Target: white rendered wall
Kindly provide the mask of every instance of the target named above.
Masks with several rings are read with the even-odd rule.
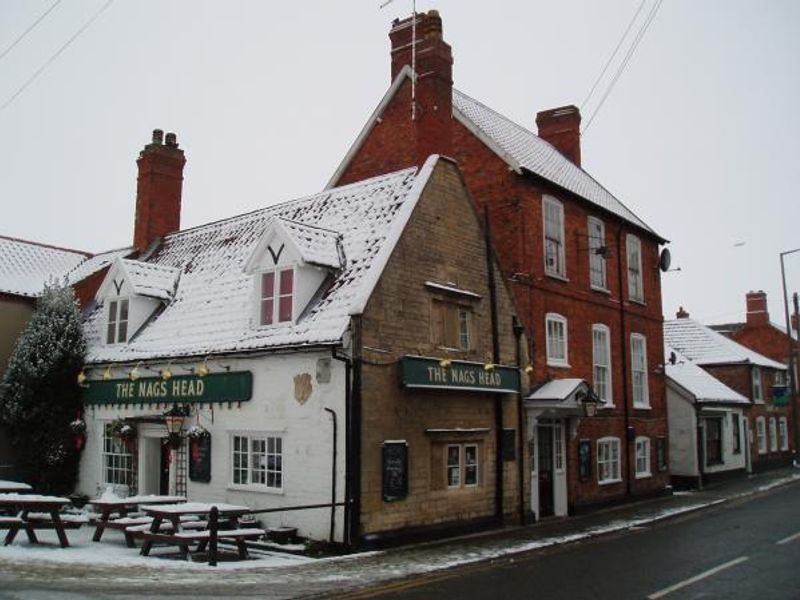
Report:
[[[256,509],[327,503],[331,502],[333,434],[332,417],[324,408],[334,409],[338,418],[338,446],[336,472],[337,501],[343,501],[345,476],[345,368],[343,362],[332,359],[330,351],[321,351],[241,359],[210,359],[208,363],[212,372],[221,372],[224,364],[232,371],[251,371],[253,375],[253,398],[243,403],[205,405],[199,409],[199,423],[211,432],[211,479],[209,483],[187,481],[187,492],[190,500],[232,503]],[[231,476],[231,454],[232,436],[237,433],[281,435],[283,442],[283,490],[277,492],[255,487],[235,489]],[[118,417],[162,415],[166,407],[130,405],[126,408],[86,407],[87,444],[82,457],[78,491],[95,498],[104,488],[102,466],[102,440],[103,424]],[[331,508],[256,515],[265,527],[296,526],[302,535],[316,539],[329,539]],[[316,379],[319,359],[330,362],[330,383],[321,383]],[[344,508],[336,509],[336,540],[342,541]],[[311,389],[307,399],[301,394],[296,398],[296,378],[300,392],[309,381]],[[183,366],[172,362],[171,368],[176,375],[181,373]],[[155,372],[163,368],[164,363],[146,365]],[[194,424],[197,418],[194,410],[186,425]],[[199,365],[202,359],[187,363],[186,368]],[[119,378],[124,372],[118,368],[113,377]]]
[[[704,466],[703,471],[707,473],[713,473],[738,469],[744,469],[746,465],[746,458],[745,453],[746,443],[744,435],[744,429],[746,425],[741,409],[727,407],[713,410],[705,409],[701,412],[701,418],[707,416],[717,416],[722,417],[722,450],[723,464],[708,465]],[[733,414],[739,414],[740,422],[740,451],[737,455],[733,453],[734,444],[733,435]]]
[[[671,475],[695,477],[699,475],[697,464],[696,424],[696,417],[694,405],[668,385],[666,394],[667,400],[668,423],[669,431],[669,460]]]

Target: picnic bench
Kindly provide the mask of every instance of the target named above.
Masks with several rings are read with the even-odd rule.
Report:
[[[233,505],[189,502],[183,504],[146,506],[141,506],[141,510],[154,519],[148,529],[141,532],[143,543],[140,554],[148,557],[154,543],[177,546],[183,559],[188,559],[190,555],[190,546],[196,543],[196,552],[201,552],[210,546],[209,564],[216,564],[216,541],[229,542],[236,545],[239,559],[248,559],[246,540],[258,540],[264,536],[265,530],[257,528],[239,528],[239,518],[250,512],[247,507]],[[209,529],[193,530],[192,521],[181,520],[191,516],[197,517],[201,523],[208,523]]]
[[[80,522],[62,520],[60,514],[61,508],[70,503],[69,499],[60,497],[25,494],[8,493],[0,495],[0,508],[11,509],[18,511],[16,516],[0,517],[0,529],[7,530],[4,544],[9,545],[13,542],[20,529],[24,530],[30,543],[34,544],[39,543],[35,530],[50,529],[55,531],[61,547],[68,547],[69,543],[66,534],[66,528],[76,528],[81,526]]]
[[[160,504],[172,504],[185,502],[187,498],[180,496],[152,495],[141,495],[122,498],[111,496],[106,496],[90,501],[93,506],[101,513],[92,540],[96,542],[100,541],[106,528],[126,531],[128,527],[152,523],[152,517],[130,517],[129,513],[137,511],[141,504],[155,505]],[[134,547],[132,538],[126,534],[126,542],[129,547]],[[115,520],[110,516],[115,513],[119,516]]]
[[[29,484],[21,482],[6,480],[0,480],[0,493],[25,493],[30,492],[32,488]]]

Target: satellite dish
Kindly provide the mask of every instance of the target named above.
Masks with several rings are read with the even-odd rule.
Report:
[[[668,248],[663,248],[660,254],[659,261],[659,267],[662,272],[668,271],[671,264],[671,254]]]

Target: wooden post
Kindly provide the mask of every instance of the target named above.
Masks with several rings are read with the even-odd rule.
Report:
[[[210,532],[209,537],[209,566],[217,566],[217,560],[218,542],[217,538],[218,532],[218,526],[219,512],[217,506],[212,506],[210,511],[208,527]]]

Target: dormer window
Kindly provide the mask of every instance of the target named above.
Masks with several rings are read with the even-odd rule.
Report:
[[[260,325],[270,325],[277,322],[293,321],[294,270],[291,268],[262,273],[261,278]]]
[[[127,341],[129,313],[129,299],[119,299],[108,302],[107,327],[107,336],[106,340],[107,344],[123,343]]]

